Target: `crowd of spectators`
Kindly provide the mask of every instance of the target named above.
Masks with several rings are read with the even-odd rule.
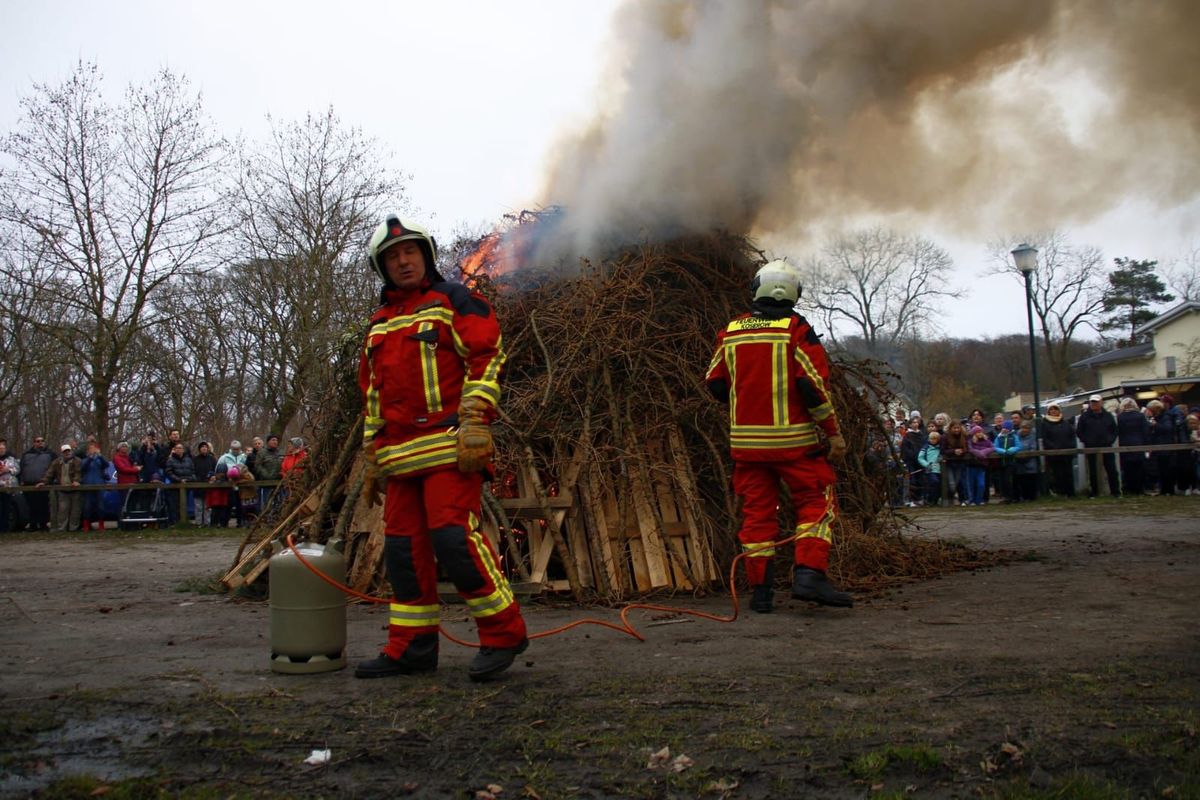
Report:
[[[191,521],[194,526],[246,526],[257,514],[277,510],[285,497],[290,480],[302,469],[309,450],[301,437],[292,437],[281,450],[279,436],[253,437],[251,446],[244,448],[236,438],[218,458],[207,440],[198,442],[194,449],[182,441],[179,430],[170,430],[165,442],[159,442],[154,430],[142,437],[136,451],[127,440],[118,443],[109,457],[103,455],[96,436],[90,434],[82,445],[72,438],[52,452],[43,436],[35,436],[29,448],[19,456],[10,452],[7,440],[0,438],[0,488],[41,487],[74,487],[115,484],[123,505],[128,491],[139,492],[162,504],[169,524]],[[106,515],[104,491],[0,492],[0,532],[57,530],[64,531],[103,529]],[[181,492],[166,487],[184,483],[208,483],[208,488],[188,488],[185,493],[187,507],[181,507]],[[152,488],[118,489],[131,484],[149,484]]]
[[[1075,453],[1041,454],[1047,451],[1095,448],[1190,444],[1193,448],[1139,452],[1084,453],[1085,488],[1078,493],[1091,498],[1101,494],[1103,480],[1110,496],[1173,495],[1200,496],[1200,407],[1185,408],[1166,393],[1142,406],[1130,396],[1106,409],[1100,395],[1091,396],[1080,414],[1068,420],[1057,403],[1048,404],[1044,417],[1036,420],[1032,404],[1018,412],[987,415],[978,407],[959,419],[943,412],[926,421],[918,410],[883,418],[884,438],[874,437],[867,458],[890,473],[893,505],[912,507],[948,503],[960,506],[1031,502],[1046,494],[1068,498],[1076,498]]]

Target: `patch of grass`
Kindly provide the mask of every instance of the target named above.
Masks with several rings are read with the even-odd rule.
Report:
[[[220,571],[206,576],[193,576],[185,579],[174,587],[173,591],[177,593],[188,593],[206,595],[211,595],[224,593],[224,588],[220,581],[224,571]]]
[[[914,772],[925,773],[938,769],[943,763],[942,755],[930,745],[891,745],[859,755],[847,765],[847,771],[854,777],[866,780],[880,777],[890,767],[900,767]]]

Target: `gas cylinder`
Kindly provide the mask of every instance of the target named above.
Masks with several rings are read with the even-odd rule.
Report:
[[[271,667],[274,672],[294,674],[313,673],[337,670],[345,667],[346,621],[346,594],[322,580],[298,559],[289,547],[276,545],[277,551],[269,562],[269,584]],[[342,541],[335,539],[324,545],[313,543],[300,543],[295,546],[308,563],[338,583],[345,583],[345,566]]]

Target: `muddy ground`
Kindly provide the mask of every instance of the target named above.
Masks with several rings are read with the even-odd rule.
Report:
[[[418,677],[360,682],[349,671],[288,677],[268,671],[269,611],[267,604],[197,591],[229,565],[238,539],[214,534],[0,536],[0,795],[62,797],[481,797],[826,797],[1200,797],[1200,497],[927,511],[917,516],[925,536],[961,539],[977,547],[1018,549],[1023,555],[1004,566],[913,585],[876,597],[861,597],[853,610],[822,609],[780,598],[776,614],[746,616],[729,625],[636,612],[645,643],[594,627],[536,641],[502,683],[472,685],[464,672],[472,651],[444,643],[439,672]],[[385,611],[354,605],[348,610],[349,660],[371,657],[384,638]],[[589,614],[535,602],[527,604],[529,628],[540,631]],[[729,609],[726,596],[676,602],[721,614]],[[472,630],[459,611],[451,610],[448,625],[458,635]],[[329,748],[332,759],[323,766],[303,763],[313,750]]]

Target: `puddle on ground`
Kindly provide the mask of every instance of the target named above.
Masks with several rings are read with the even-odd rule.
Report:
[[[37,735],[37,744],[22,754],[21,763],[16,771],[0,770],[0,796],[39,790],[58,780],[73,776],[89,775],[104,781],[117,781],[152,774],[152,769],[132,767],[122,757],[122,753],[147,746],[150,738],[164,730],[160,720],[143,716],[110,714],[97,719],[83,720],[66,720],[62,726]]]

